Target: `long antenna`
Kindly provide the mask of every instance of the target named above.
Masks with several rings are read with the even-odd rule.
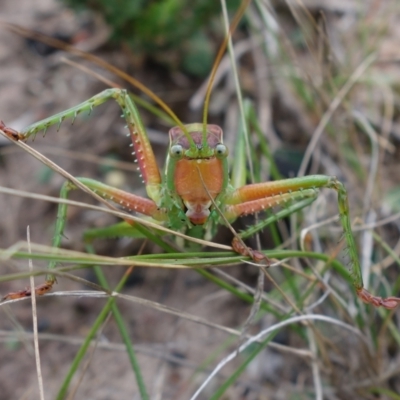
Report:
[[[158,96],[151,90],[139,81],[106,61],[94,55],[78,49],[77,48],[62,41],[48,36],[39,32],[27,29],[17,25],[1,21],[1,24],[7,27],[11,31],[21,36],[39,41],[51,46],[79,56],[96,64],[113,73],[131,84],[145,94],[160,106],[165,112],[169,114],[176,124],[180,127],[192,146],[195,146],[193,139],[184,125],[168,105]]]
[[[226,49],[229,38],[235,30],[245,11],[251,0],[243,0],[232,21],[229,28],[229,31],[221,45],[211,71],[206,93],[205,97],[203,113],[203,135],[202,139],[203,143],[203,147],[207,145],[206,127],[207,125],[208,111],[211,92],[215,78],[216,72]]]

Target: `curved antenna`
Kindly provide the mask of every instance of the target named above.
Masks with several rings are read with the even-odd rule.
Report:
[[[39,41],[51,46],[79,56],[96,64],[118,76],[131,84],[145,94],[159,105],[174,121],[181,129],[188,140],[191,147],[195,147],[195,142],[185,126],[167,104],[151,90],[139,81],[106,61],[94,55],[78,49],[60,40],[47,36],[44,34],[21,27],[17,25],[1,21],[1,24],[7,27],[11,31],[21,36]]]
[[[211,92],[215,78],[216,72],[226,49],[229,38],[235,30],[245,11],[251,0],[243,0],[233,19],[229,28],[229,31],[221,45],[211,71],[206,93],[205,98],[203,112],[203,128],[202,141],[203,147],[207,145],[207,133],[206,128],[207,124],[208,110]]]

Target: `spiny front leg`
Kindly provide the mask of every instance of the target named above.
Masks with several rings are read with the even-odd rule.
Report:
[[[132,145],[138,166],[149,197],[158,204],[161,196],[161,178],[154,154],[141,118],[137,109],[127,91],[122,89],[113,88],[107,89],[87,100],[69,109],[37,122],[18,132],[11,128],[5,126],[4,122],[0,122],[0,127],[11,139],[24,141],[42,131],[46,132],[49,127],[53,125],[60,125],[66,119],[70,118],[73,122],[79,114],[86,112],[90,113],[92,110],[112,98],[120,105],[130,133],[128,135],[132,140]]]
[[[131,153],[137,158],[135,160],[138,164],[138,169],[145,185],[148,196],[159,205],[161,198],[161,178],[157,162],[145,129],[140,117],[138,110],[126,90],[122,91],[118,92],[113,96],[120,106],[123,111],[132,142],[131,146],[135,151]]]
[[[376,306],[381,306],[388,309],[394,309],[400,302],[400,298],[394,297],[382,298],[371,294],[364,288],[358,256],[357,249],[351,228],[347,193],[342,183],[338,181],[335,177],[331,177],[322,175],[315,175],[304,177],[244,186],[233,191],[225,200],[227,205],[224,214],[230,221],[240,216],[255,213],[273,207],[277,205],[281,205],[290,200],[300,200],[305,197],[311,197],[315,196],[315,189],[324,188],[334,189],[338,194],[338,205],[341,224],[344,232],[344,237],[348,248],[350,260],[350,274],[353,280],[354,287],[359,298],[364,302]]]

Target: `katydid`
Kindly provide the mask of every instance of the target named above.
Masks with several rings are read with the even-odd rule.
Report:
[[[172,117],[178,124],[169,131],[170,142],[164,172],[160,173],[150,142],[136,106],[126,90],[116,88],[108,89],[76,106],[40,121],[19,132],[1,123],[0,128],[12,140],[23,141],[54,124],[59,124],[67,118],[75,119],[78,114],[89,111],[110,99],[114,99],[120,106],[128,128],[136,161],[145,185],[148,198],[141,197],[87,178],[76,178],[84,185],[102,197],[115,203],[130,212],[136,212],[149,217],[175,231],[182,231],[190,236],[199,237],[208,232],[213,236],[218,225],[232,222],[240,216],[257,213],[277,206],[289,203],[278,216],[282,218],[307,205],[316,199],[318,190],[322,188],[334,189],[337,193],[340,219],[350,258],[350,272],[357,295],[366,303],[391,309],[398,305],[400,298],[394,297],[383,298],[370,294],[363,286],[360,266],[355,242],[351,228],[347,193],[343,184],[334,177],[322,175],[314,175],[270,182],[248,184],[242,183],[236,187],[232,186],[228,168],[228,148],[224,145],[222,129],[216,125],[207,124],[207,115],[208,100],[216,70],[226,45],[226,40],[221,47],[212,72],[205,102],[203,122],[183,125],[160,99],[146,88],[146,93],[151,95]],[[242,238],[246,237],[246,231],[233,239],[232,246],[237,253],[258,262],[268,263],[266,256],[260,251],[249,248],[243,243]],[[36,294],[43,294],[51,289],[55,281],[55,277],[49,274],[45,283],[36,288]],[[57,229],[53,245],[59,247],[65,219]],[[31,290],[23,290],[9,294],[4,298],[15,298],[29,296]],[[73,185],[67,184],[64,188],[65,197]]]
[[[164,174],[160,174],[149,140],[137,109],[127,91],[119,89],[108,89],[75,107],[38,122],[20,132],[7,127],[2,123],[0,127],[12,140],[25,140],[40,131],[67,118],[74,118],[81,112],[90,110],[111,98],[116,100],[120,106],[127,124],[137,162],[146,187],[148,199],[112,187],[88,178],[77,178],[86,186],[101,196],[118,204],[126,210],[138,212],[164,224],[173,230],[184,231],[189,235],[197,236],[207,230],[215,231],[215,227],[225,220],[232,222],[238,217],[259,212],[290,201],[294,202],[309,198],[312,202],[316,197],[316,190],[320,188],[329,188],[337,191],[340,218],[349,251],[352,275],[355,289],[358,295],[364,302],[390,309],[396,307],[400,300],[396,297],[381,298],[370,294],[363,286],[356,247],[351,228],[347,195],[345,188],[335,177],[315,175],[270,182],[251,184],[235,188],[230,183],[227,158],[228,150],[223,143],[222,129],[215,125],[197,123],[177,126],[169,131],[170,142]],[[267,260],[263,253],[246,247],[236,236],[231,244],[235,251],[258,262]],[[36,288],[37,295],[49,291],[56,279],[50,274],[47,281]],[[24,297],[30,294],[29,289],[9,294],[6,298]],[[286,210],[288,215],[292,212],[290,205]],[[61,232],[57,232],[56,238],[61,236]],[[220,216],[219,211],[224,215],[224,219]]]

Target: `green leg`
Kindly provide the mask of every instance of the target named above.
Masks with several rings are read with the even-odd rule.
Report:
[[[371,304],[377,307],[381,306],[388,309],[395,309],[400,302],[400,298],[395,297],[393,296],[385,298],[373,295],[364,288],[361,272],[361,267],[359,262],[355,243],[351,228],[351,224],[349,216],[349,209],[347,193],[342,183],[335,178],[331,178],[331,182],[326,186],[336,190],[338,194],[338,202],[340,219],[343,227],[345,239],[348,245],[350,259],[351,261],[351,274],[353,278],[353,284],[360,299],[366,303]]]
[[[70,118],[73,122],[80,113],[85,112],[90,113],[93,109],[110,99],[114,99],[120,106],[122,110],[132,142],[131,146],[134,150],[132,154],[136,156],[136,161],[140,170],[141,175],[146,186],[146,190],[149,197],[158,204],[160,200],[160,190],[161,178],[154,154],[145,129],[140,117],[138,110],[126,90],[118,89],[107,89],[82,103],[69,109],[35,123],[20,132],[15,131],[11,128],[6,127],[1,121],[0,126],[13,140],[26,140],[32,136],[34,137],[42,129],[45,133],[50,126],[55,125],[59,127],[64,120]]]
[[[315,175],[303,177],[249,185],[236,189],[226,200],[227,205],[224,210],[225,215],[230,221],[242,215],[250,214],[274,207],[290,200],[299,200],[306,195],[312,197],[311,191],[322,188],[334,189],[338,195],[338,205],[341,224],[343,228],[345,241],[346,241],[350,259],[350,272],[357,295],[366,303],[391,309],[396,307],[400,302],[400,298],[394,297],[382,298],[371,294],[364,288],[358,256],[357,249],[351,228],[347,193],[342,183],[338,181],[335,177],[331,177],[322,175]],[[289,215],[289,212],[282,211],[285,215]]]

